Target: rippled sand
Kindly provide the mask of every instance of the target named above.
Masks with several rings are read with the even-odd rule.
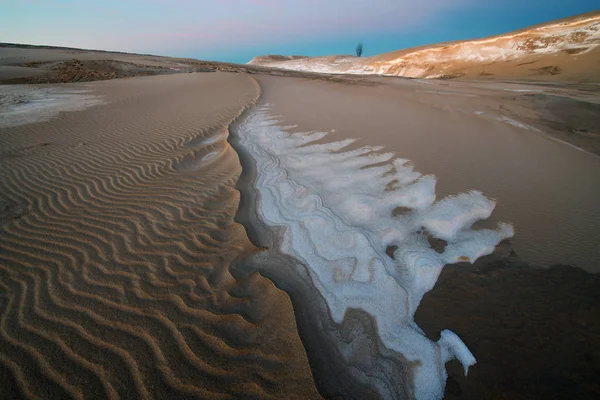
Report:
[[[242,226],[233,221],[240,197],[234,186],[241,171],[237,155],[226,142],[229,124],[259,98],[259,86],[248,76],[221,74],[189,74],[102,82],[83,87],[106,102],[81,111],[63,114],[49,121],[0,129],[0,392],[3,398],[184,398],[318,398],[306,355],[299,338],[289,297],[259,274],[232,273],[236,260],[255,251]]]
[[[176,75],[58,86],[28,86],[29,95],[11,97],[11,113],[0,130],[0,398],[208,398],[337,398],[413,398],[415,372],[420,366],[387,347],[378,335],[377,318],[360,308],[349,308],[339,324],[307,275],[289,256],[274,251],[279,228],[261,226],[255,210],[259,193],[251,188],[256,174],[238,139],[249,106],[271,104],[272,115],[289,133],[329,131],[327,141],[358,139],[344,151],[372,145],[414,161],[420,170],[439,177],[438,195],[478,188],[499,201],[491,220],[515,222],[514,255],[508,248],[473,265],[446,266],[435,289],[426,294],[414,318],[430,340],[438,341],[441,328],[459,333],[478,361],[466,378],[459,363],[449,363],[445,398],[597,398],[599,391],[594,366],[599,356],[600,278],[573,267],[531,268],[529,264],[571,263],[598,272],[597,222],[598,158],[536,133],[538,116],[524,103],[561,99],[554,107],[594,128],[596,118],[576,118],[573,110],[580,109],[569,88],[508,84],[392,80],[305,76],[298,78],[209,73]],[[564,122],[555,122],[556,133],[569,132]],[[557,116],[549,105],[540,110]],[[0,89],[0,106],[8,99]]]

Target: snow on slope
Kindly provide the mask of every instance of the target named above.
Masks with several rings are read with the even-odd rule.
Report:
[[[361,309],[374,317],[379,335],[385,346],[398,352],[415,365],[415,395],[417,399],[442,399],[447,376],[444,364],[455,357],[462,363],[465,373],[477,361],[456,333],[444,329],[437,342],[428,339],[414,321],[413,316],[424,294],[433,288],[444,265],[463,261],[473,262],[483,255],[491,254],[500,241],[513,236],[512,225],[500,223],[496,229],[472,229],[474,222],[489,218],[497,203],[476,191],[447,197],[436,201],[436,177],[416,172],[408,161],[382,152],[383,148],[366,146],[353,150],[344,150],[355,140],[349,139],[336,142],[316,143],[327,137],[327,132],[318,132],[289,134],[271,114],[268,104],[251,112],[239,130],[240,143],[256,163],[257,175],[255,188],[259,194],[257,205],[259,216],[267,226],[283,232],[278,240],[279,251],[294,258],[306,268],[314,285],[323,297],[335,322],[341,324],[348,309]],[[431,245],[431,238],[444,241],[446,248],[435,250]]]
[[[362,74],[371,74],[425,78],[434,78],[444,76],[448,70],[455,70],[457,66],[466,67],[488,63],[517,60],[532,56],[556,55],[560,54],[573,57],[591,52],[600,45],[600,15],[587,15],[560,22],[555,22],[507,34],[479,40],[449,43],[393,52],[371,57],[361,58],[350,56],[335,56],[308,58],[299,58],[282,61],[271,56],[254,58],[249,64],[261,65],[291,70],[327,73]]]

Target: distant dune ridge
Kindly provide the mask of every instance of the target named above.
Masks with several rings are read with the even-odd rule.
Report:
[[[557,79],[575,79],[600,80],[600,17],[600,12],[594,12],[563,20],[555,21],[509,33],[488,38],[466,41],[444,43],[397,51],[369,57],[339,56],[331,56],[310,58],[277,56],[256,56],[249,64],[292,70],[339,74],[372,74],[418,78],[497,77],[507,77],[546,80]]]

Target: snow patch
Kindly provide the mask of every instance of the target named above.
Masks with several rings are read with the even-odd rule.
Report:
[[[480,96],[473,94],[464,93],[456,92],[433,91],[427,90],[417,90],[416,92],[420,93],[424,93],[442,95],[451,95],[465,97],[480,97]]]
[[[89,91],[81,88],[76,89],[63,87],[40,87],[28,85],[11,85],[9,86],[0,86],[0,128],[4,128],[42,121],[50,119],[60,112],[76,111],[104,103],[101,97],[89,94]]]
[[[489,218],[496,203],[476,190],[436,201],[435,189],[436,177],[416,172],[407,160],[396,158],[392,153],[381,153],[382,147],[362,147],[347,151],[347,146],[353,143],[352,139],[321,144],[314,142],[327,136],[325,132],[300,133],[290,134],[281,128],[266,106],[253,110],[239,129],[240,143],[255,161],[258,173],[256,182],[258,214],[267,226],[282,228],[280,251],[297,259],[307,270],[314,284],[327,303],[334,321],[340,324],[349,308],[362,309],[374,317],[380,337],[385,346],[402,354],[409,360],[420,362],[415,372],[416,398],[421,399],[442,398],[447,375],[443,364],[456,357],[462,364],[466,372],[477,361],[457,335],[447,330],[442,331],[438,343],[428,339],[414,321],[413,316],[424,294],[433,288],[444,265],[464,261],[473,262],[479,257],[491,253],[499,242],[514,235],[512,226],[501,223],[496,230],[474,230],[470,228],[477,220]],[[447,247],[440,254],[430,247],[430,236],[447,241]],[[385,253],[388,248],[395,248],[392,258]]]
[[[511,125],[522,129],[529,130],[539,131],[539,130],[530,126],[525,124],[503,115],[497,115],[482,111],[475,111],[476,115],[487,117],[498,121],[507,123]]]
[[[521,93],[526,93],[531,92],[538,93],[542,92],[540,90],[526,89],[504,89],[505,91]]]

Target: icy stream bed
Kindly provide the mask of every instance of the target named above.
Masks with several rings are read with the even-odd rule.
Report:
[[[443,330],[437,343],[428,339],[414,321],[413,316],[424,294],[433,288],[444,265],[464,261],[473,262],[480,257],[492,253],[499,242],[514,235],[512,226],[501,222],[496,229],[472,230],[474,222],[490,217],[496,203],[476,190],[437,200],[435,195],[436,177],[416,172],[408,161],[384,152],[382,147],[363,147],[347,150],[353,139],[326,143],[327,132],[288,133],[270,113],[268,105],[253,110],[239,129],[240,143],[256,163],[257,212],[267,227],[283,228],[278,251],[294,258],[307,269],[314,285],[325,300],[334,321],[339,324],[349,309],[362,309],[374,317],[379,335],[385,346],[400,353],[411,362],[416,362],[414,383],[417,399],[442,398],[446,379],[445,363],[455,357],[461,362],[466,373],[476,359],[459,337],[449,330]]]

